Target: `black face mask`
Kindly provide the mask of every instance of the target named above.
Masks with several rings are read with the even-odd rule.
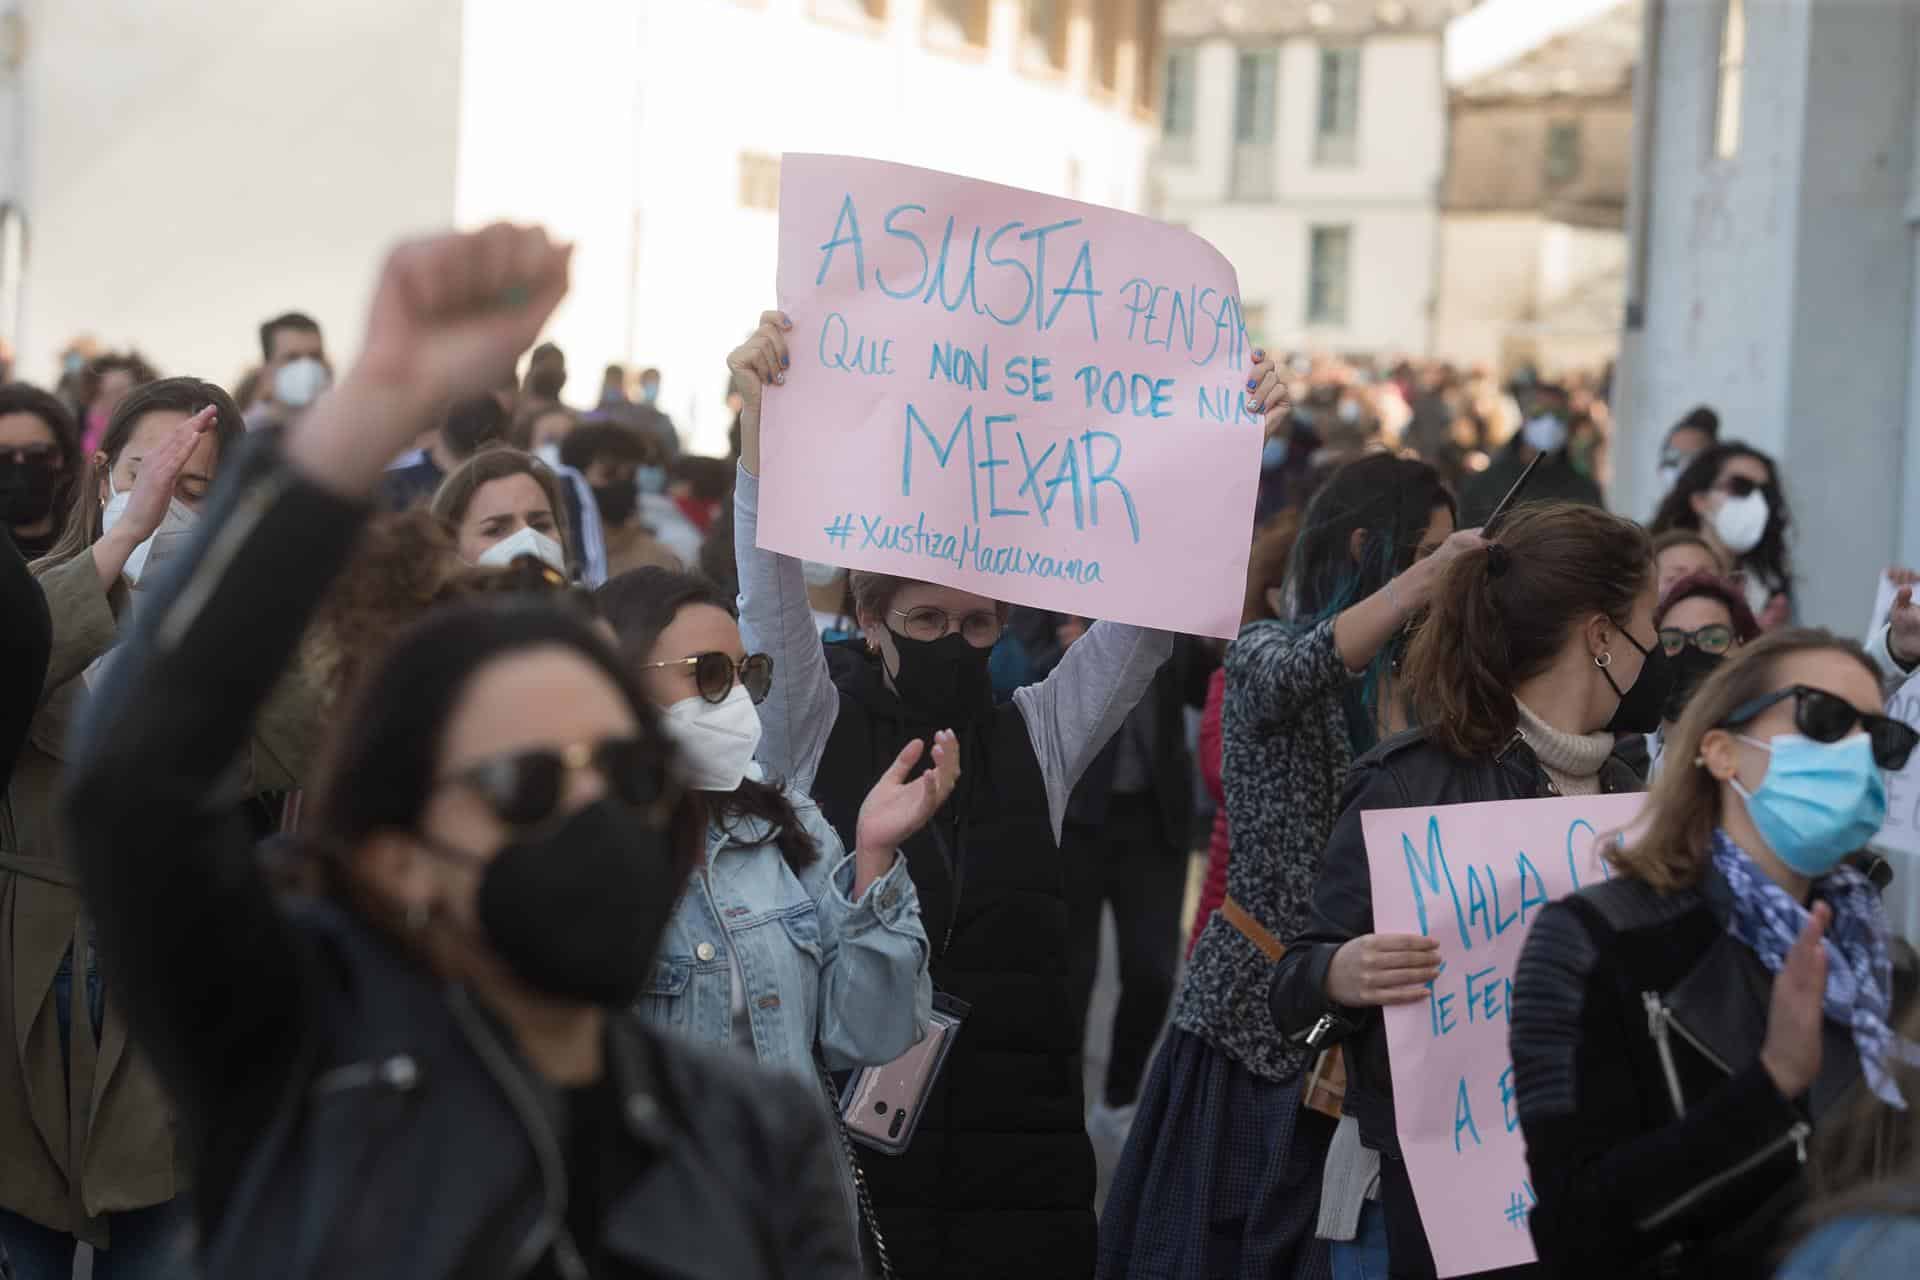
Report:
[[[605,524],[611,527],[623,526],[631,519],[638,506],[638,492],[634,481],[630,476],[625,482],[604,486],[591,486],[598,510]]]
[[[508,843],[482,870],[477,902],[479,919],[495,951],[525,983],[553,997],[613,1008],[630,1004],[639,995],[682,886],[667,836],[637,811],[611,798],[604,798],[574,813],[553,832]],[[456,851],[425,842],[446,855]]]
[[[1641,672],[1631,688],[1623,691],[1614,680],[1608,666],[1601,666],[1602,674],[1621,701],[1606,728],[1613,733],[1650,733],[1659,727],[1664,709],[1675,680],[1675,670],[1664,649],[1657,641],[1651,650],[1643,648],[1623,626],[1620,633],[1645,656]]]
[[[11,525],[34,524],[46,518],[52,512],[58,475],[51,458],[36,457],[21,461],[11,457],[0,458],[0,523]]]
[[[966,724],[992,706],[992,689],[989,668],[992,650],[974,647],[961,634],[950,634],[937,641],[917,641],[889,628],[899,659],[899,669],[894,676],[895,690],[903,703],[942,722],[944,728]]]
[[[1669,659],[1669,666],[1673,674],[1672,685],[1663,709],[1663,720],[1677,723],[1695,693],[1704,682],[1725,660],[1725,655],[1708,654],[1689,644],[1676,656]]]

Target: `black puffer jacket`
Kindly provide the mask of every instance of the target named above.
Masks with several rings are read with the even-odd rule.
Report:
[[[1046,1277],[1062,1280],[1091,1274],[1095,1236],[1095,1164],[1084,1124],[1079,1028],[1072,1026],[1067,981],[1067,920],[1063,868],[1050,826],[1048,796],[1025,719],[1014,705],[1003,705],[959,729],[964,773],[955,801],[933,821],[942,831],[922,831],[904,849],[935,951],[931,970],[936,989],[971,1003],[972,1011],[927,1103],[911,1147],[899,1157],[861,1152],[885,1239],[899,1275],[926,1278]],[[922,722],[881,682],[875,663],[865,661],[840,669],[841,709],[812,791],[829,819],[850,843],[866,791],[910,737],[930,738],[936,726]]]
[[[1518,734],[1493,758],[1460,759],[1432,743],[1421,729],[1388,740],[1355,761],[1343,794],[1342,811],[1330,838],[1316,887],[1311,922],[1279,962],[1271,989],[1273,1016],[1283,1032],[1302,1037],[1326,1014],[1336,1021],[1323,1042],[1345,1044],[1348,1079],[1345,1110],[1357,1120],[1364,1145],[1381,1154],[1381,1200],[1387,1214],[1393,1277],[1431,1277],[1436,1273],[1399,1147],[1384,1022],[1379,1008],[1351,1009],[1332,1004],[1325,995],[1327,972],[1335,952],[1350,939],[1373,931],[1370,873],[1361,819],[1363,811],[1544,797],[1558,793],[1531,749]],[[1641,783],[1630,767],[1615,756],[1602,767],[1601,787],[1607,793],[1639,791]]]
[[[257,436],[223,475],[190,554],[172,566],[89,706],[69,780],[74,856],[110,976],[134,1031],[181,1108],[200,1174],[196,1192],[207,1277],[434,1280],[444,1277],[838,1277],[858,1274],[821,1095],[806,1086],[642,1029],[631,1013],[609,1017],[602,1083],[567,1094],[546,1086],[483,1007],[346,911],[276,902],[241,823],[216,802],[220,781],[356,534],[364,511],[313,486]]]
[[[1537,1202],[1530,1225],[1542,1261],[1567,1280],[1666,1276],[1702,1280],[1765,1275],[1807,1190],[1803,1169],[1810,1129],[1856,1085],[1861,1073],[1851,1036],[1831,1021],[1824,1022],[1821,1072],[1808,1097],[1792,1102],[1782,1096],[1758,1060],[1768,1016],[1772,978],[1751,950],[1728,933],[1729,890],[1710,866],[1698,887],[1662,896],[1638,880],[1619,878],[1581,891],[1543,910],[1528,935],[1514,979],[1510,1029],[1517,1106]]]

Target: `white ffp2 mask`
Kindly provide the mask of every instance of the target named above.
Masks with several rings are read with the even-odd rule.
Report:
[[[523,526],[520,530],[490,547],[479,556],[475,564],[485,567],[508,567],[521,556],[531,556],[564,574],[567,569],[564,551],[560,544],[552,538],[530,527]]]
[[[175,497],[170,497],[167,511],[155,532],[136,546],[129,556],[122,572],[130,583],[137,585],[158,548],[159,560],[163,561],[178,550],[194,529],[198,514]],[[123,517],[132,497],[132,489],[122,492],[114,490],[110,475],[108,482],[111,497],[102,514],[102,535],[111,531]]]
[[[661,726],[679,749],[680,770],[687,786],[695,790],[726,793],[736,790],[747,776],[762,735],[760,717],[746,689],[736,683],[725,700],[717,704],[697,695],[666,707]]]
[[[1725,497],[1712,518],[1714,531],[1724,545],[1736,555],[1744,555],[1754,549],[1764,538],[1771,519],[1770,505],[1765,495],[1757,489],[1743,497]]]

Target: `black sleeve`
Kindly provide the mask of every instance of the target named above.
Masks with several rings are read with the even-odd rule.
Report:
[[[1290,1036],[1308,1032],[1323,1014],[1335,1014],[1336,1023],[1322,1043],[1339,1043],[1379,1015],[1378,1007],[1357,1009],[1334,1005],[1326,996],[1327,972],[1334,954],[1349,940],[1373,931],[1370,872],[1360,814],[1367,809],[1404,807],[1412,803],[1396,776],[1377,765],[1362,765],[1350,775],[1344,791],[1342,810],[1327,844],[1315,889],[1309,924],[1278,962],[1269,995],[1275,1023]]]
[[[1762,1201],[1740,1173],[1776,1152],[1771,1168],[1793,1167],[1787,1148],[1800,1117],[1755,1058],[1669,1125],[1634,1135],[1645,1106],[1625,1045],[1647,1032],[1645,1015],[1624,1006],[1611,960],[1575,905],[1565,901],[1546,907],[1525,940],[1513,983],[1510,1036],[1515,1096],[1536,1202],[1530,1226],[1541,1259],[1555,1276],[1586,1280],[1640,1274],[1644,1265],[1676,1241],[1720,1238]],[[1761,1167],[1752,1176],[1774,1177]]]
[[[224,470],[188,554],[160,572],[154,593],[78,723],[65,803],[82,891],[98,925],[104,961],[135,1035],[202,1139],[241,1129],[272,1109],[313,1017],[305,949],[252,856],[250,834],[220,783],[249,740],[254,717],[290,660],[314,606],[350,550],[362,510],[311,485],[283,461],[273,439],[255,435]]]
[[[51,624],[47,602],[6,528],[0,525],[0,620],[0,710],[0,790],[7,786],[38,705],[51,648]]]

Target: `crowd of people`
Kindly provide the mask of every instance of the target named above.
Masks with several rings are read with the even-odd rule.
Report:
[[[656,403],[660,375],[609,367],[590,411],[568,407],[565,353],[537,340],[568,286],[569,249],[505,225],[402,244],[377,275],[361,350],[337,366],[311,316],[275,316],[235,393],[122,353],[70,350],[54,387],[0,385],[0,1263],[7,1280],[69,1280],[83,1248],[97,1280],[268,1276],[1426,1278],[1440,1271],[1402,1143],[1384,1010],[1427,1002],[1443,963],[1433,938],[1377,932],[1362,818],[1371,809],[1647,792],[1643,821],[1606,847],[1611,876],[1538,912],[1511,986],[1512,1121],[1525,1138],[1536,1261],[1516,1277],[1908,1275],[1920,1228],[1918,964],[1879,903],[1894,869],[1871,848],[1918,733],[1887,714],[1888,694],[1920,667],[1920,610],[1909,584],[1865,643],[1796,624],[1791,513],[1778,467],[1699,408],[1664,437],[1661,503],[1645,522],[1609,510],[1607,382],[1252,354],[1243,390],[1264,437],[1239,635],[1230,643],[1021,607],[954,587],[798,560],[759,547],[763,413],[792,370],[789,316],[765,312],[731,356],[732,457],[693,456]],[[1117,944],[1117,1009],[1098,1046],[1087,1031],[1106,912]],[[1182,919],[1193,848],[1207,859],[1196,913]]]

